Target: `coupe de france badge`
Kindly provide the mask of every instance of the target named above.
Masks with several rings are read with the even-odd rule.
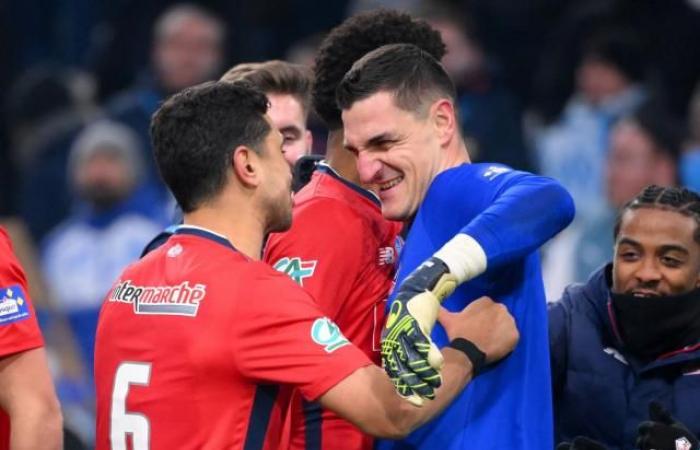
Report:
[[[0,325],[4,325],[24,320],[30,317],[30,310],[26,295],[20,285],[12,285],[12,286],[0,288]]]

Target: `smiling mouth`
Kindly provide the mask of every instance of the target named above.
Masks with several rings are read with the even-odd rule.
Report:
[[[648,298],[659,297],[660,295],[658,292],[646,290],[634,290],[630,293],[635,297],[644,298]]]
[[[394,187],[404,180],[404,176],[400,176],[393,179],[383,183],[378,184],[380,192],[381,191],[385,191],[390,189]]]

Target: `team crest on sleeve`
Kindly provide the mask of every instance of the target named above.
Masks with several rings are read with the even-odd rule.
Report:
[[[19,285],[13,285],[8,287],[0,288],[0,325],[4,325],[24,320],[30,317],[30,311],[26,296],[21,286]]]
[[[285,257],[278,260],[273,266],[274,269],[278,271],[286,274],[299,285],[303,286],[303,279],[313,276],[317,264],[316,260],[305,261],[298,257]]]
[[[483,172],[483,176],[491,181],[500,175],[509,172],[513,170],[509,168],[502,166],[490,166]]]
[[[138,286],[127,280],[116,285],[109,295],[108,301],[113,302],[129,303],[133,305],[134,313],[149,315],[176,315],[194,317],[198,314],[198,309],[206,294],[206,286],[202,284],[191,285],[187,280],[177,285],[157,286]]]
[[[322,346],[327,353],[331,353],[344,346],[350,343],[342,333],[337,325],[332,321],[326,317],[322,317],[315,320],[311,328],[311,337],[314,342]]]

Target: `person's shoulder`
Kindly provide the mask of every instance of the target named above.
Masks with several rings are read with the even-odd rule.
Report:
[[[450,190],[456,187],[462,188],[474,185],[486,186],[491,185],[497,185],[497,182],[517,172],[513,169],[505,165],[497,163],[467,163],[444,171],[437,175],[431,186],[440,189]]]
[[[585,282],[574,283],[566,287],[559,301],[573,314],[587,314],[594,313],[597,315],[604,314],[609,297],[608,278],[611,267],[609,264],[593,272]]]

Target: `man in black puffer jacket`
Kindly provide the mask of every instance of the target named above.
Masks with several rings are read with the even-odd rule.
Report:
[[[550,305],[549,315],[555,418],[555,442],[571,441],[578,436],[586,436],[611,449],[695,450],[699,444],[693,434],[700,435],[700,255],[700,196],[688,190],[649,186],[622,209],[614,230],[615,250],[613,262],[594,273],[586,284],[569,286],[560,301]],[[650,408],[651,401],[659,403]]]

